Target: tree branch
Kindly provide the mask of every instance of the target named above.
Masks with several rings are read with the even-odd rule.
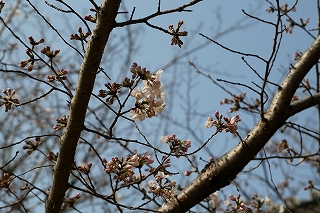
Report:
[[[320,57],[320,35],[306,51],[301,58],[290,71],[284,80],[280,88],[277,92],[269,108],[266,112],[265,117],[260,120],[246,137],[243,142],[246,146],[240,143],[219,159],[206,165],[198,177],[177,196],[177,201],[179,203],[172,208],[161,207],[158,211],[165,212],[173,212],[171,213],[185,212],[207,197],[212,193],[230,184],[231,182],[266,144],[277,130],[281,127],[290,116],[299,111],[298,103],[290,105],[293,96],[304,77],[318,61]],[[310,99],[318,100],[318,94]],[[315,105],[320,101],[314,101],[313,104]],[[305,101],[312,105],[310,101]]]
[[[311,96],[308,96],[299,100],[295,101],[291,103],[291,108],[289,112],[289,116],[292,116],[308,108],[313,106],[318,105],[320,104],[320,93],[316,93]]]
[[[71,101],[69,118],[66,129],[60,140],[60,145],[59,156],[55,167],[52,186],[46,203],[46,213],[58,213],[62,204],[65,193],[69,186],[68,180],[69,178],[71,166],[73,164],[76,147],[81,133],[84,127],[85,116],[95,80],[96,74],[100,64],[104,49],[108,40],[109,35],[114,27],[116,17],[120,4],[121,0],[104,0],[99,11],[97,11],[97,21],[93,33],[88,42],[84,59],[81,66],[78,80],[78,84],[74,96]]]

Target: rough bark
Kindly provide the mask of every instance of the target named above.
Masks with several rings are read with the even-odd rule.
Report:
[[[77,144],[84,125],[85,116],[88,105],[94,84],[97,70],[98,70],[105,47],[109,36],[114,26],[116,17],[120,4],[121,0],[104,0],[97,14],[96,24],[92,34],[87,44],[86,52],[80,69],[77,87],[74,96],[71,101],[68,123],[65,131],[61,138],[60,143],[59,156],[55,167],[52,185],[47,199],[45,213],[58,213],[62,204],[65,193],[69,186],[68,181],[71,167],[73,163]]]
[[[207,197],[212,193],[230,184],[232,180],[233,180],[264,146],[289,117],[303,109],[319,104],[320,102],[319,94],[305,99],[304,101],[290,103],[292,98],[299,85],[305,76],[318,61],[320,57],[320,37],[318,37],[289,72],[277,92],[267,111],[264,115],[251,131],[244,139],[245,147],[241,142],[227,153],[217,160],[208,164],[197,178],[178,195],[177,199],[179,204],[171,209],[167,209],[164,207],[159,209],[160,212],[168,212],[172,213],[185,212]]]

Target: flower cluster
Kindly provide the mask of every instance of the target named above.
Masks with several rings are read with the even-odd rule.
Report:
[[[91,21],[89,22],[96,23],[96,18],[89,14],[89,15],[84,16],[84,20]]]
[[[267,197],[267,196],[264,198],[257,197],[259,196],[256,194],[254,194],[251,198],[251,205],[256,211],[257,212],[261,212],[264,205],[265,206],[271,206],[271,202],[270,198]]]
[[[23,147],[24,151],[25,150],[27,149],[28,151],[26,152],[30,155],[33,151],[37,150],[38,146],[41,145],[40,138],[41,137],[37,137],[36,136],[35,141],[31,142],[32,141],[25,141],[26,145],[24,146]]]
[[[89,174],[92,166],[92,162],[87,163],[84,167],[83,165],[77,167],[78,171],[79,171],[87,175]]]
[[[289,151],[289,147],[288,143],[286,139],[283,139],[283,141],[282,139],[278,145],[278,151],[279,153],[284,150]]]
[[[51,59],[55,57],[60,51],[60,49],[59,49],[52,51],[51,50],[49,46],[44,47],[43,50],[42,48],[40,52],[44,54]]]
[[[109,90],[100,90],[98,96],[101,97],[107,97],[106,101],[110,104],[113,104],[116,99],[120,105],[120,100],[117,95],[121,92],[121,88],[130,88],[130,96],[137,98],[135,102],[135,107],[130,110],[131,119],[143,121],[146,118],[150,118],[156,116],[162,112],[165,106],[164,99],[166,98],[166,94],[164,93],[163,86],[160,80],[163,70],[159,70],[154,74],[150,74],[150,71],[147,71],[146,68],[143,68],[136,63],[133,63],[129,71],[133,74],[131,79],[125,77],[121,84],[116,82],[104,84]],[[135,89],[135,88],[140,80],[143,80],[144,85],[141,89]]]
[[[28,72],[32,71],[34,64],[35,60],[34,55],[31,49],[27,48],[25,52],[26,52],[27,56],[29,56],[29,59],[25,60],[20,62],[19,65],[22,69],[23,68],[28,65],[27,70]],[[32,48],[33,50],[33,47],[42,43],[45,41],[44,38],[42,38],[38,41],[35,41],[33,37],[31,36],[28,37],[29,43],[33,46]]]
[[[48,160],[56,162],[58,158],[59,152],[56,153],[56,154],[51,151],[50,151],[47,156],[46,156]]]
[[[2,99],[2,101],[0,101],[0,107],[3,105],[5,106],[5,112],[7,112],[11,109],[12,105],[16,105],[19,104],[19,100],[15,98],[14,97],[16,93],[15,90],[12,90],[9,88],[2,90],[2,94],[3,93],[7,96],[1,96],[0,94],[0,100]]]
[[[57,124],[53,127],[56,131],[62,129],[62,128],[67,126],[68,119],[69,115],[68,118],[65,114],[62,118],[58,119],[56,119]]]
[[[72,207],[73,207],[77,200],[81,198],[81,196],[78,192],[74,197],[68,198],[65,197],[63,201],[65,203],[61,206],[61,210],[64,210],[67,206]]]
[[[183,24],[184,23],[183,20],[179,20],[176,29],[174,29],[173,25],[170,25],[168,26],[172,34],[171,45],[177,45],[181,48],[182,44],[183,46],[183,41],[181,40],[179,36],[187,36],[188,34],[188,32],[187,31],[183,31],[179,32],[180,28]]]
[[[204,124],[205,129],[206,128],[211,128],[209,127],[215,126],[217,132],[223,132],[221,131],[229,132],[233,134],[235,134],[238,128],[237,123],[241,120],[239,115],[237,115],[231,118],[225,117],[217,111],[216,111],[214,115],[217,120],[213,120],[210,116]]]
[[[177,155],[176,157],[179,158],[180,156],[178,155],[182,155],[186,153],[191,146],[191,142],[188,138],[188,140],[181,141],[180,139],[176,138],[176,135],[172,134],[173,135],[162,136],[160,139],[160,141],[167,143],[169,145],[171,152]]]
[[[57,71],[57,76],[54,76],[50,75],[52,76],[47,76],[48,81],[51,82],[55,81],[56,80],[60,81],[61,80],[66,80],[66,76],[68,73],[68,71],[63,69],[61,69],[58,73]]]
[[[33,53],[34,46],[38,45],[44,42],[45,41],[42,37],[39,41],[37,41],[31,36],[28,37],[29,42],[32,46],[32,48],[31,49],[27,48],[26,51],[26,53],[29,58],[29,59],[22,61],[19,64],[20,67],[23,68],[27,66],[28,64],[27,71],[29,71],[29,72],[33,70],[33,67],[36,60]],[[52,51],[51,51],[49,46],[47,46],[42,49],[41,50],[40,52],[44,54],[51,59],[55,57],[60,51],[59,49]]]
[[[146,117],[149,118],[156,116],[161,113],[166,105],[164,102],[166,95],[163,89],[163,85],[160,81],[161,75],[164,70],[159,70],[154,74],[149,74],[144,67],[143,69],[134,62],[130,70],[134,77],[138,75],[142,77],[139,78],[143,80],[144,86],[140,89],[133,89],[130,94],[131,96],[136,98],[135,107],[130,113],[131,117],[135,120],[139,119],[141,121],[145,119]]]
[[[240,108],[240,103],[243,102],[244,99],[246,95],[246,93],[245,93],[238,95],[234,95],[234,94],[232,95],[233,99],[233,100],[226,99],[226,98],[220,102],[221,106],[223,104],[232,104],[234,105],[231,109],[230,107],[230,112],[235,112],[239,110]]]
[[[44,42],[45,41],[44,38],[42,38],[38,41],[35,41],[33,37],[31,36],[28,37],[29,43],[33,46],[35,46],[40,44]]]
[[[140,174],[140,177],[136,175],[134,171],[133,172],[133,167],[140,168],[144,165],[152,164],[154,162],[153,161],[150,156],[143,155],[139,156],[136,154],[134,155],[125,159],[121,159],[121,160],[117,157],[112,158],[110,161],[106,162],[105,163],[106,168],[103,170],[108,173],[115,173],[115,177],[114,177],[117,181],[121,181],[125,182],[122,184],[128,184],[141,180],[145,178],[145,174]]]
[[[29,70],[29,72],[33,70],[34,63],[35,61],[34,56],[31,49],[27,48],[29,49],[26,49],[25,53],[26,51],[26,53],[29,57],[29,59],[25,60],[20,62],[19,65],[22,69],[23,68],[28,65],[27,70],[28,72]]]
[[[303,54],[302,52],[296,52],[295,51],[293,60],[298,61],[300,60]]]
[[[296,12],[296,8],[295,7],[289,8],[288,9],[288,4],[284,4],[284,5],[280,7],[280,11],[283,13],[287,13],[291,11],[294,12]],[[272,13],[279,10],[277,10],[277,9],[272,6],[271,6],[265,10],[269,13]]]
[[[79,27],[78,30],[79,34],[71,34],[70,37],[71,40],[78,40],[85,41],[87,37],[91,35],[91,32],[87,32],[84,34],[81,27]]]
[[[121,92],[121,90],[120,90],[122,85],[115,82],[112,83],[112,84],[108,82],[108,83],[104,85],[109,89],[108,91],[104,90],[100,90],[98,96],[101,97],[107,97],[106,102],[110,104],[113,104],[115,99],[117,99],[117,94]]]
[[[164,172],[159,171],[155,176],[155,180],[152,180],[148,181],[149,189],[148,193],[150,193],[154,194],[155,197],[161,197],[163,198],[165,202],[164,205],[165,207],[170,209],[171,208],[178,203],[175,197],[176,195],[175,188],[176,190],[176,181],[171,181],[168,179],[169,175],[165,175]]]
[[[315,190],[320,191],[320,189],[319,188],[315,188],[314,184],[313,183],[310,179],[308,182],[308,186],[303,189],[306,190],[311,190],[309,191]]]
[[[126,160],[127,162],[137,168],[141,168],[144,165],[148,165],[153,163],[154,161],[151,157],[151,156],[142,154],[144,155],[139,156],[136,154],[130,157],[127,157]]]
[[[211,194],[204,200],[207,204],[208,212],[226,212],[228,211],[223,211],[223,206],[229,206],[230,200],[228,199],[225,201],[221,200],[219,197],[219,196],[218,192],[215,192]]]
[[[9,173],[4,173],[3,176],[3,178],[0,178],[0,188],[8,188],[13,179],[13,175],[12,177]]]
[[[233,200],[236,204],[236,206],[235,210],[238,209],[242,211],[245,211],[247,213],[253,213],[253,210],[250,208],[246,206],[245,206],[244,202],[239,198],[241,197],[240,194],[235,197],[231,194],[229,197],[232,202]]]
[[[285,32],[291,34],[293,30],[294,26],[296,26],[296,25],[302,28],[305,28],[309,22],[310,19],[308,18],[307,17],[304,21],[301,17],[300,19],[300,23],[295,22],[293,19],[289,18],[285,20],[289,23],[289,26],[285,26]],[[289,4],[285,4],[279,8],[279,11],[284,14],[287,14],[289,12],[296,12],[296,8],[294,7],[289,8],[288,5]],[[268,8],[265,10],[269,13],[272,13],[278,10],[272,6]]]

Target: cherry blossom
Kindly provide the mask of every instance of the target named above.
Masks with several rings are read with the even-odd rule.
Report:
[[[224,132],[229,132],[235,135],[238,128],[237,123],[241,120],[239,115],[234,116],[230,118],[226,117],[225,117],[217,111],[216,110],[215,115],[216,120],[210,117],[205,121],[204,126],[206,128],[210,128],[214,126],[216,127],[216,131],[219,132],[226,131]]]

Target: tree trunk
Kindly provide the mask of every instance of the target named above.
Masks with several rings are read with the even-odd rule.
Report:
[[[52,184],[46,204],[46,213],[58,213],[62,204],[65,193],[69,186],[68,181],[71,167],[74,162],[75,151],[79,138],[84,126],[85,115],[93,88],[97,71],[100,65],[101,59],[110,34],[114,26],[116,17],[120,4],[121,0],[104,0],[100,8],[97,12],[97,18],[95,27],[88,42],[84,58],[80,70],[77,87],[74,96],[71,101],[69,118],[65,132],[61,137],[60,144],[59,155],[55,166],[53,180]]]

